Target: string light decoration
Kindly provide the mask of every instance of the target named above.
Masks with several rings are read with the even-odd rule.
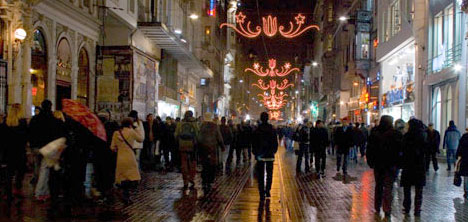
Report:
[[[269,111],[268,112],[269,116],[271,120],[276,120],[280,121],[284,119],[281,116],[282,112],[277,110],[271,110]]]
[[[269,68],[265,69],[258,63],[254,63],[253,68],[247,68],[246,67],[245,72],[249,71],[261,77],[267,77],[265,76],[276,77],[283,77],[288,75],[292,72],[296,71],[298,72],[301,70],[298,68],[292,68],[290,63],[286,62],[281,68],[281,70],[280,70],[276,68],[277,64],[277,60],[275,59],[270,59],[269,62]]]
[[[262,17],[262,27],[258,26],[254,27],[256,31],[252,31],[251,26],[251,21],[248,21],[244,28],[246,16],[240,11],[236,16],[236,24],[224,23],[220,24],[220,28],[227,27],[231,28],[239,34],[245,37],[250,38],[254,38],[259,36],[263,32],[266,36],[271,37],[275,37],[279,31],[280,35],[286,38],[294,38],[301,35],[307,31],[313,29],[320,30],[319,26],[315,25],[311,25],[304,27],[306,17],[299,13],[295,18],[295,25],[291,20],[289,23],[289,30],[285,32],[285,28],[282,24],[278,27],[277,17],[269,15],[266,17]]]
[[[292,87],[295,85],[291,83],[290,84],[288,79],[284,79],[281,84],[277,84],[276,80],[270,80],[268,85],[261,79],[259,79],[258,81],[258,85],[257,83],[252,84],[252,86],[255,86],[263,90],[275,89],[280,90],[284,90],[290,87]]]
[[[258,96],[262,97],[262,100],[260,100],[264,105],[267,109],[272,110],[278,110],[282,108],[286,105],[287,101],[287,100],[284,98],[288,96],[286,93],[282,92],[282,91],[277,94],[276,94],[275,90],[271,90],[271,95],[266,92],[265,92],[262,94],[258,94]]]

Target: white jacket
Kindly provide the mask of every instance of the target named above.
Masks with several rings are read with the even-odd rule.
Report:
[[[135,131],[139,134],[144,138],[145,137],[145,133],[143,125],[143,122],[139,120],[138,122],[134,122]],[[133,146],[134,149],[142,149],[143,147],[143,143],[141,142],[134,141]]]

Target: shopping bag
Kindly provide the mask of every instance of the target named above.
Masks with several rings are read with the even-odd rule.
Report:
[[[160,154],[160,140],[157,140],[155,143],[155,149],[154,154],[157,156],[161,155]]]
[[[44,158],[48,167],[54,167],[55,171],[60,169],[59,163],[60,157],[62,153],[67,146],[66,144],[66,140],[65,136],[55,140],[49,143],[43,147],[39,149],[39,151]]]

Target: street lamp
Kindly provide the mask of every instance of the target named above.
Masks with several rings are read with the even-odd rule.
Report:
[[[14,33],[15,39],[21,40],[20,41],[25,39],[27,35],[26,31],[22,28],[17,28],[19,29],[16,29]]]
[[[196,14],[191,14],[189,17],[190,19],[195,20],[199,18],[200,17]]]
[[[317,67],[318,65],[318,63],[314,61],[312,64],[313,67]]]
[[[339,19],[339,21],[344,22],[345,22],[349,19],[345,16],[340,16]]]
[[[454,66],[454,70],[457,72],[461,71],[462,70],[462,66],[459,64],[455,64]]]

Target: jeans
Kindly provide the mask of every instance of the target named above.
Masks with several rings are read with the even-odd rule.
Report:
[[[366,143],[364,143],[359,146],[360,150],[361,157],[362,159],[365,155],[366,151]]]
[[[380,212],[381,207],[383,207],[383,211],[387,214],[391,213],[392,202],[393,198],[392,192],[393,188],[393,183],[395,179],[396,173],[396,168],[392,168],[388,169],[374,169],[375,185],[375,190],[374,205],[376,212]]]
[[[273,161],[257,161],[256,166],[256,173],[258,181],[258,185],[259,193],[261,197],[266,194],[269,194],[271,189],[273,173]],[[266,172],[266,186],[265,183],[265,170]]]
[[[415,196],[414,200],[415,202],[415,206],[414,210],[415,214],[416,214],[420,213],[421,209],[422,201],[423,187],[421,186],[416,186],[415,189]],[[403,200],[404,211],[408,214],[411,208],[411,191],[412,187],[410,186],[405,186],[404,189],[404,202]]]
[[[92,163],[87,163],[86,168],[86,177],[84,182],[85,192],[86,197],[91,198],[92,196],[91,190],[93,186],[94,180],[94,167]]]
[[[456,159],[455,154],[456,156],[456,149],[447,149],[447,161],[448,169],[451,169],[451,166],[454,165]]]
[[[141,150],[143,149],[134,149],[135,151],[135,156],[137,164],[137,166],[140,168],[138,169],[142,168],[140,166],[140,162]]]
[[[465,194],[468,194],[468,176],[464,176],[463,178],[464,184],[464,190]]]
[[[431,153],[427,153],[426,157],[425,155],[426,167],[426,171],[428,171],[430,166],[430,162],[432,161],[433,163],[433,167],[435,171],[437,171],[439,167],[438,168],[437,156],[436,158],[437,154],[436,152],[429,152]]]
[[[293,151],[292,140],[289,138],[286,137],[284,138],[285,140],[286,149],[289,151]]]
[[[319,173],[324,173],[326,164],[326,154],[325,147],[321,148],[320,148],[314,152],[315,156],[315,164],[316,172]]]
[[[305,144],[301,143],[300,145],[299,143],[299,149],[298,156],[297,160],[296,171],[301,171],[302,165],[302,160],[304,157],[305,168],[305,172],[309,171],[309,144]]]
[[[39,175],[37,183],[35,189],[35,194],[36,198],[38,198],[42,196],[47,196],[50,194],[49,191],[48,181],[49,179],[49,169],[47,166],[45,159],[42,159],[39,170]]]
[[[336,152],[337,154],[337,171],[340,171],[341,166],[342,167],[343,173],[346,174],[347,174],[347,170],[348,158],[349,154],[348,152],[344,153],[340,152]],[[342,161],[343,159],[343,163]]]
[[[231,164],[234,157],[234,151],[236,154],[236,164],[238,165],[240,163],[241,157],[241,149],[239,149],[232,145],[231,144],[228,148],[226,145],[226,149],[227,147],[229,151],[226,163],[226,164],[228,168]]]
[[[196,173],[196,161],[195,154],[192,152],[180,152],[181,170],[182,173],[184,186],[187,186],[189,182],[193,184],[194,184],[194,180]]]

